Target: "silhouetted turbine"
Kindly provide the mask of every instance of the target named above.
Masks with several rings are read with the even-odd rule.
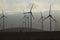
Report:
[[[32,30],[32,17],[34,20],[34,15],[33,17],[32,13],[33,3],[32,6],[29,12],[23,13],[26,14],[30,13],[28,14],[30,14],[30,30]]]
[[[49,14],[44,20],[48,18],[50,18],[50,32],[52,27],[51,22],[52,24],[51,19],[52,19],[56,22],[57,22],[53,17],[51,14],[51,5],[50,3]]]
[[[41,13],[41,17],[38,21],[38,23],[41,19],[42,20],[41,22],[42,32],[43,30],[43,24],[44,18],[42,14],[42,12],[39,13]]]
[[[5,28],[5,18],[8,18],[4,15],[4,11],[2,9],[2,15],[0,19],[4,18],[3,19],[3,31]]]

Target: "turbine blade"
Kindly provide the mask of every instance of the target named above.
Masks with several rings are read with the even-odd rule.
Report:
[[[33,3],[30,10],[31,13],[33,7]]]
[[[29,13],[31,12],[26,12],[26,14]]]
[[[55,19],[51,16],[52,19],[56,22],[57,22],[56,19]]]
[[[42,18],[42,17],[37,21],[39,22]]]
[[[29,12],[25,12],[27,13],[23,13],[26,14],[31,13]]]
[[[44,20],[50,17],[51,16],[48,16],[44,18]]]
[[[26,12],[23,10],[24,13],[22,14],[27,14],[29,12]]]
[[[49,16],[51,13],[51,5],[50,3],[49,12]]]
[[[27,13],[23,10],[24,13],[22,14],[26,14]]]

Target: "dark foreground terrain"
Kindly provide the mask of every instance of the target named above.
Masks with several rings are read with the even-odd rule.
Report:
[[[28,31],[26,32],[25,28],[10,28],[8,29],[0,30],[0,39],[3,40],[58,40],[59,39],[60,40],[60,31],[56,31],[55,33],[55,31],[51,32],[45,31],[42,32],[42,30],[32,29],[32,32],[29,31],[28,33]],[[27,28],[26,28],[27,30],[29,29]]]
[[[0,39],[9,40],[60,40],[60,32],[1,32],[0,35]]]

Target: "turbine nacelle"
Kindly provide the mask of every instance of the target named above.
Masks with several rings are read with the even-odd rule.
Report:
[[[2,18],[6,18],[9,19],[4,15],[4,11],[2,9],[2,15],[0,19]]]
[[[44,19],[44,18],[42,14],[42,12],[39,13],[41,13],[41,17],[38,22],[43,19]]]
[[[34,20],[34,17],[32,13],[33,3],[32,6],[29,12],[25,12],[24,14],[30,14],[33,18]]]

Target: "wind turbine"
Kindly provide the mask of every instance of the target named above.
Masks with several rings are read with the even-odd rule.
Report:
[[[50,27],[50,31],[53,31],[51,30],[52,26],[52,20],[51,19],[52,19],[56,22],[57,22],[53,17],[51,14],[51,5],[50,3],[49,11],[49,15],[45,18],[44,19],[50,18]]]
[[[44,19],[43,21],[44,18],[42,14],[42,12],[39,13],[41,13],[41,17],[38,21],[38,23],[41,19],[42,20],[41,22],[42,32],[43,30],[43,23]]]
[[[32,17],[34,20],[34,17],[32,13],[33,3],[30,10],[31,11],[24,13],[27,14],[29,13],[30,15],[30,32],[32,29]]]
[[[4,11],[2,9],[2,15],[0,19],[3,19],[3,31],[5,28],[5,18],[8,18],[4,15]]]

